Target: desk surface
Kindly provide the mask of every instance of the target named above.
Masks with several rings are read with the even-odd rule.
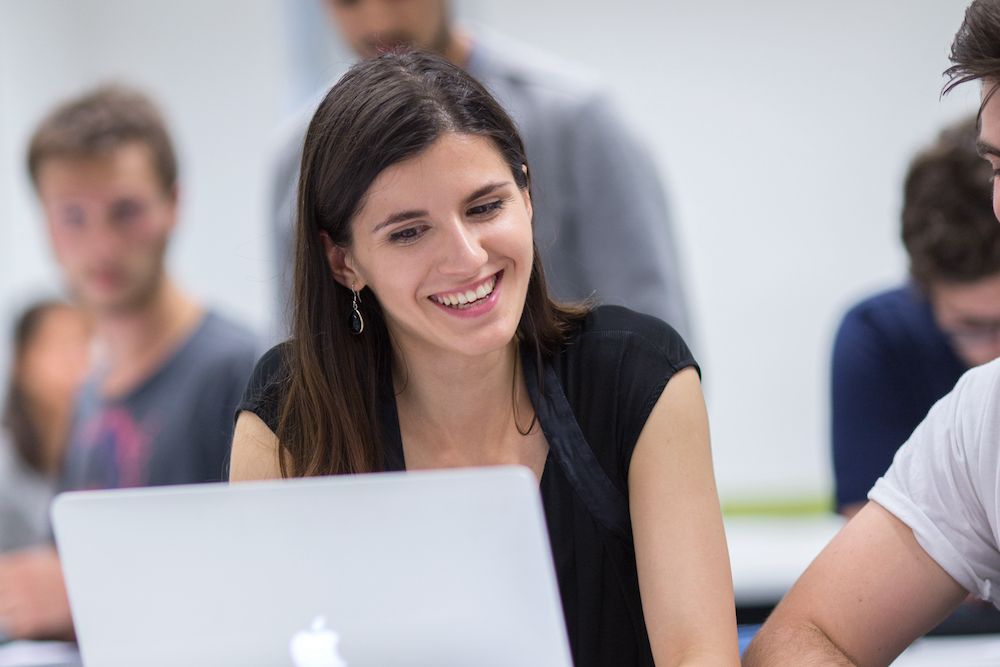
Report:
[[[44,642],[15,641],[0,645],[0,667],[80,667],[81,663],[75,644],[63,642]]]
[[[764,606],[776,604],[843,525],[845,521],[840,516],[831,514],[803,517],[731,517],[724,519],[734,583],[734,590],[737,606]]]
[[[920,639],[909,648],[893,663],[891,667],[939,667],[945,663],[950,667],[994,667],[1000,663],[1000,636],[988,635],[969,637],[934,637]],[[58,647],[42,644],[34,645],[29,642],[18,642],[0,648],[0,667],[80,667],[79,657],[72,645]]]
[[[975,636],[927,637],[918,640],[905,651],[897,660],[892,663],[892,667],[940,667],[944,665],[951,667],[995,667],[1000,664],[1000,635],[979,635]]]
[[[893,663],[891,667],[939,667],[945,663],[950,667],[994,667],[1000,664],[1000,635],[979,635],[973,636],[929,637],[920,639],[910,647]],[[0,667],[82,667],[75,645],[58,642],[12,642],[0,647]],[[740,626],[740,647],[742,651],[760,626]]]
[[[1000,664],[1000,635],[976,635],[974,636],[925,637],[916,641],[892,663],[892,667],[940,667],[945,664],[949,667],[995,667]],[[740,626],[740,649],[742,653],[760,626]]]
[[[841,517],[833,514],[794,518],[766,517],[729,517],[725,521],[737,606],[767,606],[776,604],[813,560],[845,523]],[[920,638],[893,663],[893,667],[995,667],[1000,664],[1000,635],[975,635],[971,636],[937,636]],[[756,628],[741,626],[741,646],[747,642]]]
[[[783,518],[777,517],[730,517],[725,520],[737,605],[758,605],[775,604],[844,524],[843,518],[835,515],[819,515],[808,517]],[[1000,635],[979,635],[973,636],[929,637],[918,640],[893,663],[893,667],[939,667],[943,664],[953,667],[994,667],[1000,664]],[[0,667],[79,667],[78,657],[71,646],[46,643],[15,642],[0,647]],[[748,626],[744,640],[748,641],[753,632]]]

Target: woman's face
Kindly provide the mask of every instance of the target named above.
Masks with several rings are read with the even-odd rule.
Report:
[[[371,185],[352,224],[352,245],[344,251],[328,246],[328,256],[335,274],[345,286],[369,287],[383,309],[390,335],[405,354],[440,353],[474,356],[501,349],[513,339],[523,310],[533,258],[530,195],[516,185],[509,167],[490,139],[474,135],[446,133],[419,155],[385,169]]]

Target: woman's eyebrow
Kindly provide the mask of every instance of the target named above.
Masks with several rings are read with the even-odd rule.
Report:
[[[375,226],[372,233],[376,233],[380,230],[388,226],[412,219],[427,216],[428,212],[425,210],[408,210],[406,211],[398,212],[391,215]]]
[[[430,214],[425,210],[421,210],[413,209],[394,213],[375,226],[371,233],[376,233],[385,227],[412,219],[426,216]],[[508,181],[495,181],[478,188],[466,198],[466,204],[488,194],[511,183]]]
[[[493,191],[509,184],[509,181],[496,181],[487,184],[477,189],[468,196],[465,203],[469,203],[492,192]]]

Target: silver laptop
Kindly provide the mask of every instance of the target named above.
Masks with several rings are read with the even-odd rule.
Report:
[[[62,494],[53,504],[53,520],[83,661],[89,667],[254,667],[450,667],[570,667],[571,661],[537,481],[531,472],[518,466],[376,475]]]

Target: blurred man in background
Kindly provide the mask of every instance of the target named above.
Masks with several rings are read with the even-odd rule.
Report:
[[[447,0],[323,0],[331,20],[356,55],[365,58],[402,45],[438,53],[479,79],[512,115],[523,137],[530,162],[535,241],[543,259],[548,285],[555,296],[569,301],[595,295],[603,302],[622,304],[664,319],[690,340],[692,332],[666,197],[651,156],[630,132],[602,90],[594,82],[551,57],[492,35],[470,34],[454,24]],[[279,316],[287,322],[299,166],[303,140],[314,106],[289,126],[276,162],[272,211],[279,275]]]
[[[832,362],[832,443],[838,511],[852,517],[866,501],[868,491],[889,466],[896,451],[936,401],[950,391],[965,370],[1000,357],[1000,228],[991,208],[991,166],[977,154],[977,120],[974,115],[943,131],[936,142],[912,161],[905,181],[902,216],[902,236],[909,258],[911,283],[866,299],[848,311],[837,333]]]
[[[100,359],[78,398],[60,485],[65,489],[94,489],[224,481],[234,412],[255,361],[257,346],[250,332],[204,307],[177,286],[165,268],[166,250],[177,223],[178,194],[176,157],[165,125],[155,106],[140,93],[120,87],[104,87],[57,107],[38,127],[28,149],[28,169],[45,215],[51,247],[71,293],[93,320]],[[49,546],[0,558],[0,631],[15,637],[61,637],[73,630],[56,550]]]

